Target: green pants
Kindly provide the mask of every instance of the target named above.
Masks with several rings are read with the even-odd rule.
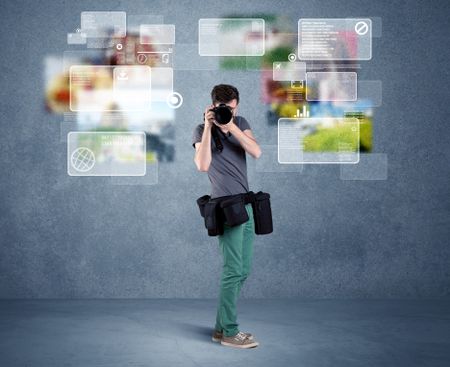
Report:
[[[224,229],[224,234],[219,237],[219,244],[223,257],[223,269],[221,279],[221,284],[215,329],[222,332],[226,336],[233,336],[239,332],[237,320],[236,304],[242,286],[250,272],[252,262],[254,233],[254,223],[252,205],[247,203],[246,208],[249,217],[248,221],[238,226],[230,227],[225,222]]]

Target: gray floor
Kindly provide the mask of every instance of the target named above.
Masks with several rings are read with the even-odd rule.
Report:
[[[450,366],[450,300],[363,300],[321,301],[301,300],[239,300],[239,320],[241,330],[252,332],[260,343],[259,347],[248,350],[238,350],[216,344],[209,340],[214,323],[216,300],[159,299],[155,300],[0,300],[0,366],[14,367],[19,366],[59,367],[66,366],[88,367],[93,366],[222,366],[293,366],[365,366]]]

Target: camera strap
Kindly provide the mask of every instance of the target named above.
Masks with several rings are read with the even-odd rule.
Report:
[[[213,140],[217,150],[220,152],[224,151],[223,150],[223,145],[219,135],[217,131],[218,128],[216,126],[212,126],[211,132]]]

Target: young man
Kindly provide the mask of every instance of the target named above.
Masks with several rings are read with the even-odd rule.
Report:
[[[194,161],[199,171],[207,172],[212,188],[211,198],[215,198],[249,192],[246,163],[246,152],[254,158],[259,158],[261,154],[260,148],[252,133],[250,126],[246,119],[236,114],[239,102],[239,93],[237,89],[230,85],[221,84],[214,87],[211,93],[212,104],[205,109],[204,123],[197,126],[194,131],[193,138],[193,145],[196,151]],[[215,328],[212,340],[226,346],[242,348],[250,348],[255,347],[259,344],[250,333],[239,332],[237,320],[236,304],[242,286],[250,272],[253,250],[254,228],[253,211],[250,203],[245,206],[249,217],[249,221],[237,226],[231,227],[224,223],[224,234],[219,236],[219,244],[223,259],[223,268],[219,301],[217,312]],[[231,109],[233,117],[229,123],[222,125],[215,122],[215,113],[209,110],[224,103]],[[218,150],[213,142],[211,130],[215,128],[223,146],[223,151]]]

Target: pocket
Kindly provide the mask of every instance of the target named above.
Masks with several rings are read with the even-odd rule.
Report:
[[[254,200],[252,204],[255,226],[255,233],[260,235],[264,234],[268,234],[273,232],[273,228],[272,215],[270,201],[270,194],[266,193],[260,191],[254,195]]]
[[[242,224],[248,221],[249,217],[247,211],[245,207],[244,199],[240,194],[238,196],[228,199],[222,201],[220,205],[223,211],[224,217],[227,224],[232,227]]]
[[[215,236],[223,234],[224,230],[223,225],[223,221],[221,217],[221,214],[219,210],[219,206],[217,202],[210,200],[204,206],[204,211],[205,227],[207,228],[209,236]]]
[[[200,213],[203,218],[205,218],[205,206],[209,201],[211,197],[209,196],[211,195],[204,195],[196,200],[197,203],[200,210]]]

